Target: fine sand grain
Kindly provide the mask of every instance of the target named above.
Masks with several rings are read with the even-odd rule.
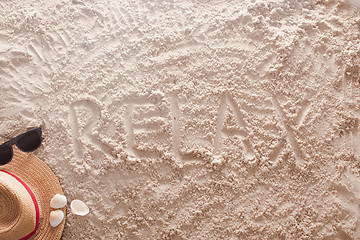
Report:
[[[175,1],[124,0],[120,1],[71,0],[57,1],[0,1],[0,127],[1,141],[34,126],[43,125],[44,142],[35,154],[46,162],[55,172],[69,201],[79,199],[87,203],[91,213],[83,217],[73,215],[68,211],[62,240],[100,239],[360,239],[360,128],[360,1],[311,0]]]

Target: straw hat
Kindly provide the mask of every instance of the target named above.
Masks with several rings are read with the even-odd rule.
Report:
[[[0,167],[0,240],[17,240],[21,239],[42,240],[60,240],[65,223],[65,219],[56,227],[50,227],[49,216],[51,211],[50,204],[51,198],[57,194],[63,194],[61,187],[55,175],[46,164],[31,153],[25,153],[21,151],[15,146],[13,146],[14,154],[12,160],[7,164]],[[65,206],[61,211],[66,212]]]

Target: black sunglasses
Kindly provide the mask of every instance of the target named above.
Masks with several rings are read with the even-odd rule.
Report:
[[[30,152],[36,150],[41,144],[42,138],[41,140],[42,133],[41,128],[36,128],[28,131],[0,145],[0,165],[4,165],[10,162],[13,156],[13,150],[12,145],[16,145],[21,151],[26,152]]]

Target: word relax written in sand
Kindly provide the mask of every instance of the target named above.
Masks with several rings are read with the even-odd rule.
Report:
[[[221,161],[220,157],[223,144],[224,138],[236,135],[241,138],[243,149],[244,159],[250,163],[256,162],[255,152],[253,145],[249,139],[248,124],[244,119],[244,115],[230,93],[225,93],[220,96],[220,102],[217,109],[216,129],[213,144],[213,149],[212,156],[214,162]],[[114,150],[110,145],[103,142],[98,135],[94,134],[97,125],[101,119],[101,107],[94,101],[87,99],[73,102],[70,106],[70,123],[72,124],[74,152],[76,157],[81,158],[83,153],[84,144],[79,139],[79,137],[88,139],[95,149],[99,149],[109,156],[113,156]],[[151,157],[157,157],[160,155],[155,151],[143,150],[138,148],[135,138],[137,129],[143,133],[153,133],[161,128],[155,123],[148,124],[147,126],[137,127],[133,118],[135,113],[134,109],[141,107],[151,107],[156,108],[158,102],[163,101],[158,99],[155,101],[141,97],[121,103],[115,103],[122,106],[125,110],[123,114],[123,125],[125,132],[126,151],[131,156],[140,158]],[[297,117],[298,121],[293,126],[289,126],[286,115],[275,95],[271,99],[274,112],[277,116],[283,129],[286,133],[286,138],[280,139],[279,143],[268,156],[273,163],[281,151],[288,143],[295,155],[296,163],[301,166],[305,163],[304,157],[295,136],[295,131],[302,123],[309,111],[310,105],[303,106]],[[182,161],[193,160],[202,160],[190,153],[183,153],[180,148],[181,142],[181,112],[178,105],[177,97],[169,96],[170,103],[169,110],[171,117],[171,127],[172,135],[165,141],[171,141],[174,158],[180,165]],[[232,111],[237,125],[237,131],[232,131],[226,130],[226,115],[229,108]],[[92,114],[86,121],[81,124],[76,112],[78,109],[84,109]],[[153,118],[154,114],[142,112],[144,118]],[[84,127],[80,131],[80,125]],[[117,129],[114,127],[113,132]]]

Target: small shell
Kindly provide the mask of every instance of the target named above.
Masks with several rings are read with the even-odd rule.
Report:
[[[51,199],[50,206],[52,208],[62,208],[66,205],[67,201],[67,198],[63,195],[57,194]]]
[[[88,214],[89,213],[89,209],[85,203],[80,200],[73,200],[71,203],[71,212],[76,215],[84,216]]]
[[[62,221],[64,219],[64,215],[63,211],[59,210],[55,210],[50,213],[49,222],[50,220],[50,225],[53,227],[55,227],[59,225]]]

